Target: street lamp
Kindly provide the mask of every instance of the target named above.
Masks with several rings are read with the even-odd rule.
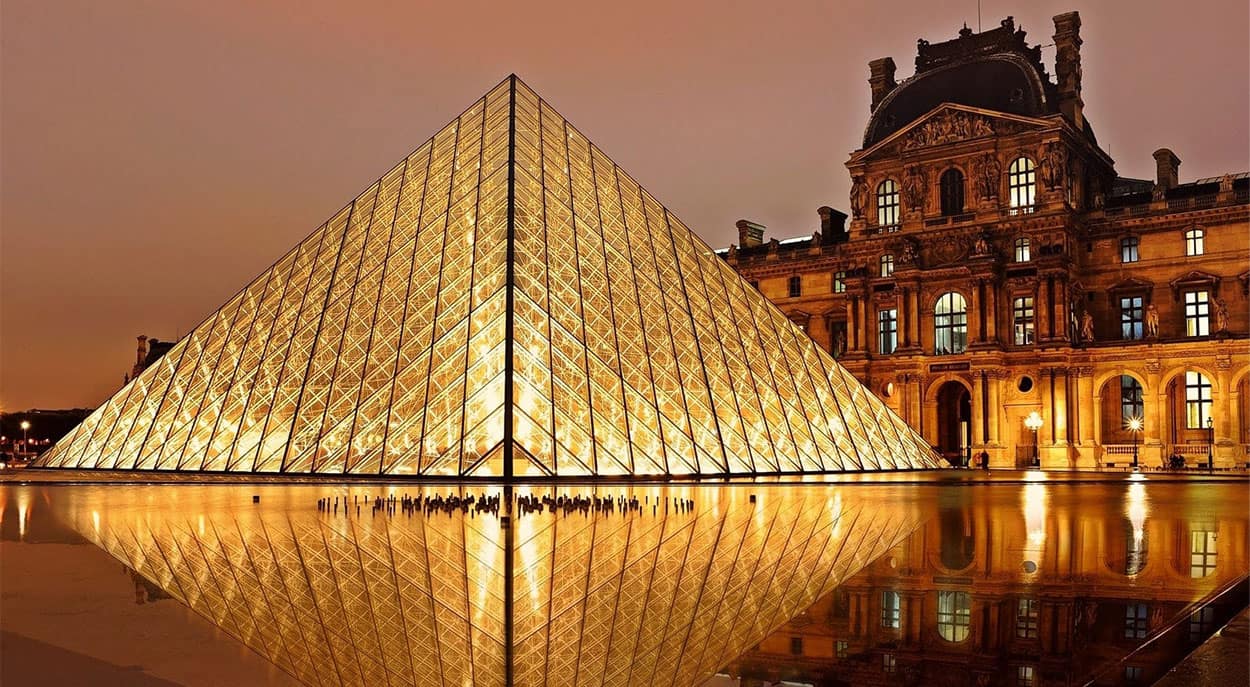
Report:
[[[1127,429],[1131,432],[1133,440],[1132,448],[1132,467],[1135,472],[1138,468],[1138,440],[1139,434],[1143,428],[1143,422],[1141,417],[1132,417],[1126,423]]]
[[[1213,417],[1208,416],[1206,424],[1208,432],[1208,471],[1213,472],[1213,454],[1214,430]]]
[[[23,452],[29,452],[27,434],[29,429],[31,425],[29,421],[25,420],[20,422],[20,427],[23,432]]]
[[[1035,467],[1040,465],[1040,460],[1038,444],[1038,431],[1041,427],[1043,423],[1042,417],[1038,411],[1032,411],[1024,420],[1025,427],[1033,432],[1033,452],[1032,463]]]

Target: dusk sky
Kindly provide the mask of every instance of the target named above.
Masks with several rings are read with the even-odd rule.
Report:
[[[892,55],[901,79],[911,75],[917,38],[949,40],[964,23],[977,27],[977,0],[902,2],[515,2],[216,2],[5,0],[0,7],[0,410],[95,406],[118,388],[133,359],[136,335],[178,338],[346,202],[510,72],[515,72],[713,246],[735,241],[734,220],[753,218],[779,238],[812,233],[820,205],[846,209],[849,181],[843,163],[860,142],[868,113],[868,60]],[[1181,181],[1249,169],[1250,70],[1246,47],[1250,13],[1245,0],[1193,3],[1171,0],[1006,2],[982,0],[983,29],[1012,14],[1032,43],[1051,44],[1053,14],[1081,11],[1085,113],[1123,176],[1153,178],[1152,150],[1167,146],[1182,159]],[[1054,48],[1046,46],[1042,57],[1053,75]]]

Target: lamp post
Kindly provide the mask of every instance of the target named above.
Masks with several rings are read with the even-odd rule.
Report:
[[[20,427],[23,432],[23,452],[29,452],[28,445],[28,431],[31,425],[29,421],[25,420],[20,422]]]
[[[1208,416],[1206,424],[1208,432],[1208,471],[1213,473],[1213,456],[1214,428],[1213,417]]]
[[[1131,432],[1133,440],[1132,447],[1132,467],[1135,472],[1138,468],[1139,464],[1138,459],[1138,444],[1139,434],[1143,428],[1143,420],[1139,417],[1133,417],[1128,419],[1127,424],[1127,429]]]
[[[1031,430],[1033,434],[1033,447],[1032,466],[1040,466],[1040,460],[1038,440],[1038,431],[1043,423],[1042,417],[1038,411],[1033,411],[1025,418],[1024,423],[1027,429]]]

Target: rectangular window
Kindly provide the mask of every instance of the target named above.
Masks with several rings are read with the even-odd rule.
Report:
[[[1205,250],[1205,232],[1201,229],[1192,229],[1185,232],[1185,246],[1186,256],[1200,256],[1204,254]]]
[[[880,271],[879,273],[881,277],[891,277],[894,272],[894,256],[891,254],[885,254],[880,257]]]
[[[789,297],[797,297],[801,296],[801,278],[798,276],[792,276],[788,282],[788,293]]]
[[[1126,606],[1124,630],[1124,637],[1127,639],[1143,639],[1147,636],[1148,626],[1148,608],[1146,604],[1140,603],[1131,603]]]
[[[1035,639],[1039,637],[1039,604],[1036,599],[1022,598],[1018,600],[1016,620],[1016,637],[1023,639]]]
[[[1186,336],[1209,336],[1209,293],[1205,290],[1189,291],[1184,293],[1184,299],[1186,330]]]
[[[894,653],[883,653],[882,668],[884,673],[894,673],[896,670],[896,658]]]
[[[1143,338],[1144,332],[1144,315],[1143,296],[1128,296],[1119,298],[1122,340],[1139,340]]]
[[[846,659],[849,653],[849,646],[847,641],[843,640],[837,640],[835,643],[835,654],[838,659]]]
[[[1191,568],[1190,572],[1191,578],[1201,578],[1209,576],[1215,571],[1217,558],[1216,537],[1216,532],[1208,530],[1192,530],[1191,535]]]
[[[1142,680],[1143,672],[1142,668],[1139,666],[1125,666],[1125,679],[1128,684],[1137,684]]]
[[[1121,427],[1127,427],[1130,419],[1140,419],[1144,417],[1144,407],[1143,388],[1135,378],[1127,375],[1120,376]]]
[[[1211,417],[1212,397],[1212,389],[1210,381],[1203,374],[1192,371],[1185,371],[1185,395],[1186,429],[1207,429],[1207,420]]]
[[[1029,345],[1034,343],[1035,316],[1034,307],[1034,299],[1030,297],[1016,297],[1013,301],[1014,340],[1016,345]]]
[[[1210,635],[1214,628],[1214,606],[1207,605],[1202,607],[1191,614],[1188,627],[1189,639],[1190,643],[1197,643],[1203,641]]]
[[[901,613],[900,606],[900,597],[898,593],[894,591],[886,591],[882,593],[881,602],[881,623],[882,627],[894,629],[900,628]]]
[[[1035,670],[1033,666],[1017,666],[1017,687],[1035,687]]]
[[[790,637],[790,654],[797,656],[801,656],[803,653],[803,637]]]
[[[1120,257],[1122,263],[1133,263],[1139,261],[1139,239],[1136,237],[1126,237],[1121,239],[1120,246]]]
[[[1020,263],[1029,262],[1031,259],[1031,242],[1029,238],[1022,237],[1015,240],[1014,245],[1014,261]]]
[[[836,271],[833,275],[833,283],[832,287],[833,293],[844,293],[846,289],[845,279],[846,275],[845,271]]]
[[[878,311],[878,318],[879,322],[878,333],[879,353],[883,355],[893,354],[897,347],[897,332],[898,326],[897,313],[897,309],[887,309]]]

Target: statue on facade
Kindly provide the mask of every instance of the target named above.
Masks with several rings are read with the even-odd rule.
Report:
[[[858,219],[862,218],[869,202],[869,190],[867,184],[862,176],[856,176],[853,181],[850,193],[850,205],[853,219]]]
[[[1157,338],[1159,330],[1159,314],[1156,306],[1152,302],[1146,306],[1145,315],[1145,321],[1146,335],[1150,338]]]
[[[909,237],[904,241],[899,260],[900,264],[913,264],[917,261],[919,254],[918,244],[916,239]]]
[[[836,359],[840,357],[845,351],[846,339],[844,330],[838,329],[835,334],[832,347],[832,356]]]
[[[981,232],[975,239],[973,247],[973,254],[976,256],[982,256],[990,254],[990,248],[988,240],[985,234]]]
[[[903,195],[909,211],[919,213],[923,211],[926,195],[927,180],[923,169],[914,166],[909,171],[906,179],[903,184]]]
[[[1094,332],[1094,319],[1088,311],[1085,311],[1082,316],[1081,325],[1081,338],[1085,343],[1093,342],[1095,337]]]
[[[1215,298],[1215,333],[1227,333],[1228,329],[1228,323],[1229,315],[1226,301],[1222,298]]]
[[[1042,178],[1047,187],[1052,190],[1061,187],[1066,169],[1066,151],[1061,142],[1055,141],[1046,145],[1042,159]]]
[[[1001,166],[996,156],[992,153],[985,153],[978,161],[975,167],[976,171],[976,185],[979,196],[983,201],[997,197],[1001,176]]]

